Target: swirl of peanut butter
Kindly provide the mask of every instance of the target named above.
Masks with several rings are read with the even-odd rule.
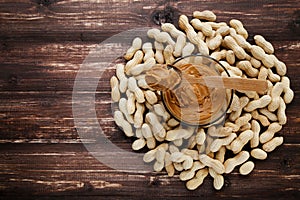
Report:
[[[207,124],[213,120],[213,114],[220,111],[224,106],[224,99],[227,96],[223,88],[212,88],[202,83],[195,83],[194,78],[200,78],[203,76],[214,76],[218,75],[216,71],[204,65],[183,64],[175,67],[176,71],[172,68],[169,69],[166,65],[157,65],[146,73],[146,81],[150,87],[157,90],[161,90],[165,105],[172,115],[179,120],[189,124],[199,125],[200,124]]]

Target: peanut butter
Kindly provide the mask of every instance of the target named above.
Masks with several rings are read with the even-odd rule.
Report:
[[[219,112],[222,116],[222,109],[226,104],[226,94],[224,88],[211,88],[202,83],[195,83],[192,78],[200,78],[203,76],[215,76],[219,74],[211,68],[205,65],[184,64],[180,65],[173,66],[177,69],[176,70],[167,68],[166,66],[157,66],[146,73],[146,80],[149,86],[162,91],[162,95],[165,105],[174,117],[183,122],[196,125],[201,124],[208,124],[220,115],[215,114]]]

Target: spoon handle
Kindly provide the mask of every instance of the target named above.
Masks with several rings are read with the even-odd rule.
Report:
[[[268,89],[268,85],[266,80],[255,79],[251,79],[234,77],[230,77],[212,76],[204,76],[206,77],[196,78],[191,78],[193,79],[188,78],[188,82],[193,83],[198,83],[207,85],[208,87],[225,88],[237,90],[249,91],[264,92]]]

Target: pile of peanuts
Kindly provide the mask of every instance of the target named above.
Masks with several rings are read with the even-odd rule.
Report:
[[[267,154],[283,143],[283,136],[275,136],[287,121],[286,112],[286,105],[292,101],[294,94],[290,87],[290,81],[286,74],[287,66],[275,56],[273,46],[260,35],[253,36],[255,44],[250,44],[247,40],[248,34],[240,20],[232,19],[228,24],[224,22],[216,22],[216,16],[213,12],[207,10],[193,12],[193,18],[190,22],[187,16],[181,15],[179,19],[179,30],[173,24],[165,23],[161,25],[161,30],[155,28],[148,30],[147,35],[152,41],[143,43],[140,37],[135,38],[124,56],[127,61],[125,64],[116,64],[116,75],[111,77],[112,100],[118,107],[114,112],[114,121],[128,137],[137,137],[132,144],[132,150],[149,149],[144,155],[144,162],[153,164],[154,171],[158,172],[165,170],[170,177],[178,173],[180,180],[185,181],[187,189],[194,190],[200,186],[209,174],[213,179],[213,185],[216,190],[220,190],[224,184],[224,174],[230,173],[237,167],[241,175],[248,175],[255,168],[254,160],[266,160]],[[228,111],[225,123],[211,126],[207,128],[185,125],[173,118],[167,111],[161,99],[160,92],[150,88],[145,81],[145,72],[156,64],[172,64],[178,57],[190,55],[197,53],[208,55],[217,60],[224,66],[232,77],[263,79],[268,81],[268,90],[262,94],[252,91],[235,91],[231,105]],[[226,76],[224,69],[220,69],[221,75]]]

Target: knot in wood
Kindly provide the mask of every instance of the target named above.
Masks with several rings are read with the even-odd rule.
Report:
[[[167,6],[167,7],[163,9],[165,10],[157,10],[153,12],[152,17],[152,21],[157,25],[161,25],[163,23],[173,23],[174,19],[174,16],[175,12],[174,8],[173,8],[169,6]]]
[[[46,7],[50,5],[51,5],[51,4],[56,2],[56,0],[38,0],[37,3],[41,6],[46,6]]]

